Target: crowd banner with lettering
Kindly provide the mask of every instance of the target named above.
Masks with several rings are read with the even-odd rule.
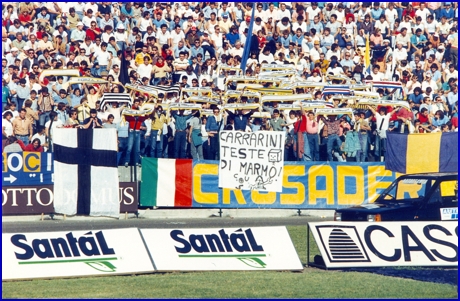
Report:
[[[269,192],[222,188],[218,187],[219,169],[218,161],[202,161],[142,158],[142,180],[140,188],[140,206],[175,207],[214,208],[267,208],[290,209],[336,209],[371,202],[401,174],[385,170],[384,163],[363,163],[349,162],[345,163],[335,162],[327,164],[323,162],[284,162],[281,192]]]
[[[14,233],[2,234],[2,280],[14,280],[25,279],[70,277],[102,275],[106,276],[139,273],[146,273],[156,271],[146,249],[141,236],[137,228],[128,228],[126,229],[98,230],[56,232]]]
[[[144,157],[142,160],[142,180],[140,184],[140,206],[151,206],[180,207],[192,207],[192,190],[193,164],[192,160],[160,159]]]
[[[325,264],[327,268],[373,267],[396,266],[458,266],[458,221],[410,222],[379,222],[375,223],[361,222],[328,222],[308,223],[312,232]]]
[[[304,270],[285,226],[272,227],[232,228],[196,229],[144,229],[140,230],[148,250],[155,263],[155,268],[159,271],[170,271],[249,270],[257,271],[270,270]]]
[[[252,133],[248,133],[237,131],[221,131],[219,136],[220,144],[219,178],[218,183],[220,188],[271,192],[281,192],[283,175],[284,151],[285,133],[277,131],[260,131]]]
[[[55,213],[54,206],[54,185],[44,185],[42,186],[2,186],[2,215],[34,215]],[[133,213],[138,212],[139,201],[138,200],[138,187],[136,182],[119,182],[119,193],[120,213]]]
[[[8,186],[30,186],[53,185],[54,178],[53,173],[53,153],[27,152],[19,152],[17,153],[2,153],[2,187]]]

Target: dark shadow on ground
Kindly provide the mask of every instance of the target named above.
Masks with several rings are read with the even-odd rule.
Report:
[[[387,276],[411,279],[421,281],[454,285],[458,286],[458,268],[429,268],[407,267],[409,268],[398,267],[396,268],[386,267],[384,268],[376,268],[372,269],[358,268],[343,270],[343,272],[349,272],[353,271],[358,272],[365,272]]]

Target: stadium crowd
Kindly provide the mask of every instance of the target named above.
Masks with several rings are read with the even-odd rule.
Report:
[[[52,151],[52,130],[57,127],[112,128],[118,129],[120,165],[140,164],[140,157],[218,159],[218,132],[223,129],[248,131],[269,130],[286,132],[286,160],[360,161],[383,161],[386,131],[418,133],[458,131],[458,41],[457,24],[458,8],[456,2],[264,2],[253,3],[233,2],[144,2],[2,2],[2,148],[4,152],[23,151]],[[294,65],[298,77],[311,82],[324,82],[326,75],[341,76],[359,84],[366,80],[402,82],[401,100],[408,102],[411,109],[370,106],[355,112],[353,119],[347,116],[320,118],[310,111],[279,111],[276,103],[263,107],[272,118],[252,118],[253,111],[229,111],[218,105],[211,105],[213,115],[201,116],[199,110],[187,115],[182,111],[163,110],[161,103],[177,103],[179,92],[161,93],[153,114],[144,117],[122,116],[125,107],[115,102],[102,109],[100,99],[106,93],[126,92],[123,84],[127,83],[153,86],[210,87],[218,94],[224,89],[218,84],[219,66],[241,67],[244,46],[249,43],[251,54],[245,64],[247,76],[258,76],[262,64]],[[103,78],[108,84],[65,84],[70,77],[50,75],[41,77],[42,71],[76,69],[82,77]],[[142,93],[134,93],[131,111],[139,108],[150,98]],[[377,89],[381,99],[394,99],[394,89]],[[332,98],[336,107],[348,107],[347,102]],[[366,66],[366,43],[370,49],[370,65]],[[321,91],[308,91],[324,102]],[[242,97],[238,102],[251,103],[253,99]],[[252,32],[248,33],[252,21]]]

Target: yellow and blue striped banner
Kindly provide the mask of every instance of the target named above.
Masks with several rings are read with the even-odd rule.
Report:
[[[408,174],[419,173],[442,172],[458,172],[458,133],[441,133],[419,134],[406,134],[387,132],[387,149],[385,161],[386,169],[397,172]]]

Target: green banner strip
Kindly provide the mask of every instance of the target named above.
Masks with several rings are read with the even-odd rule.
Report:
[[[240,257],[250,258],[253,257],[266,257],[266,255],[264,254],[251,254],[247,255],[243,254],[236,255],[232,254],[233,255],[179,255],[179,257],[192,257],[197,258],[204,257],[202,258],[217,257],[233,257],[231,258]]]
[[[46,264],[61,263],[80,262],[87,262],[104,261],[117,260],[117,257],[113,257],[111,258],[107,258],[87,259],[81,259],[65,260],[61,260],[41,261],[31,261],[19,262],[20,265],[29,264]]]
[[[141,185],[140,194],[140,206],[147,206],[152,207],[156,206],[157,202],[157,196],[158,174],[158,159],[154,158],[148,158],[144,157],[142,160],[142,180],[140,184]],[[170,180],[175,181],[175,178]]]

